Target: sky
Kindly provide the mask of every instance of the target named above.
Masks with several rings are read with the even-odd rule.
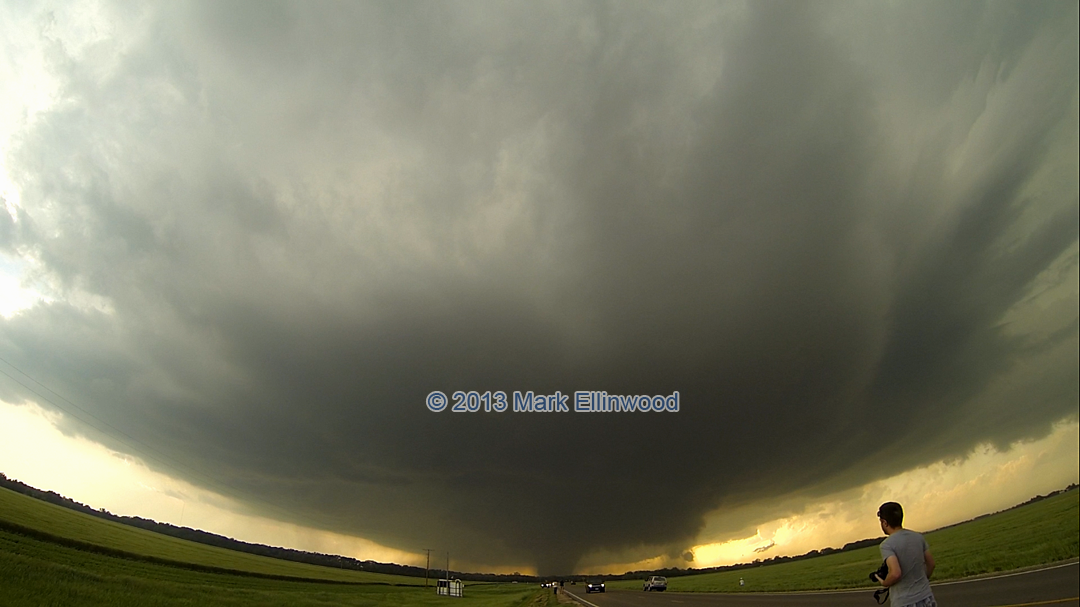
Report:
[[[461,569],[555,573],[722,564],[837,545],[879,534],[873,513],[883,500],[906,502],[909,528],[930,529],[1006,507],[1078,480],[1079,365],[1078,31],[1076,3],[410,2],[42,3],[0,5],[0,190],[7,213],[0,213],[0,472],[99,506],[255,541],[416,564],[426,548],[451,552]],[[432,411],[428,395],[461,391],[570,395],[567,412]],[[577,391],[679,396],[679,411],[577,412],[572,404]]]

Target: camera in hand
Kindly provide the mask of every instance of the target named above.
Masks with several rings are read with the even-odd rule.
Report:
[[[887,577],[889,572],[887,562],[884,560],[878,570],[869,574],[869,578],[873,583],[878,584]],[[874,598],[878,605],[884,604],[889,596],[889,588],[880,588],[874,592]]]
[[[887,563],[883,560],[882,564],[877,571],[869,574],[869,579],[875,583],[879,583],[878,577],[883,580],[887,577],[888,573],[888,568]]]

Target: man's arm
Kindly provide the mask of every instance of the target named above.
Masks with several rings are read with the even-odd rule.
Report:
[[[930,579],[935,568],[935,561],[930,551],[925,549],[924,554],[924,558],[926,571],[926,575],[927,579]]]
[[[883,586],[887,588],[897,583],[902,576],[901,568],[898,559],[895,555],[890,555],[885,561],[888,568],[888,574],[884,579],[878,578]]]

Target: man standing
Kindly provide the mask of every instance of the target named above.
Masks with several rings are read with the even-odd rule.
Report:
[[[880,546],[881,554],[888,568],[888,575],[883,579],[879,576],[875,576],[885,588],[889,588],[892,607],[937,607],[929,582],[936,564],[922,535],[902,527],[903,515],[902,507],[897,502],[888,502],[881,505],[877,514],[879,518],[882,531],[888,536]]]

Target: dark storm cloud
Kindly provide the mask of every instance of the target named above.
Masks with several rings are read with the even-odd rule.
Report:
[[[22,132],[8,160],[22,191],[22,219],[3,218],[4,250],[34,257],[65,301],[38,307],[3,322],[2,355],[154,450],[182,462],[192,481],[227,488],[256,510],[414,550],[439,544],[473,563],[536,563],[543,571],[566,571],[587,552],[682,556],[710,511],[798,491],[845,489],[990,442],[1041,436],[1055,420],[1077,414],[1076,308],[1057,309],[1042,331],[1014,332],[1004,320],[1042,282],[1072,281],[1077,243],[1076,143],[1077,19],[1071,4],[860,5],[722,4],[270,4],[212,3],[163,6],[125,18],[139,28],[76,57],[62,53],[50,63],[63,84],[61,101]],[[664,394],[681,391],[681,413],[582,416],[432,414],[422,405],[428,391],[460,389]],[[1040,364],[1039,381],[1002,387],[1002,380],[1031,360]]]

